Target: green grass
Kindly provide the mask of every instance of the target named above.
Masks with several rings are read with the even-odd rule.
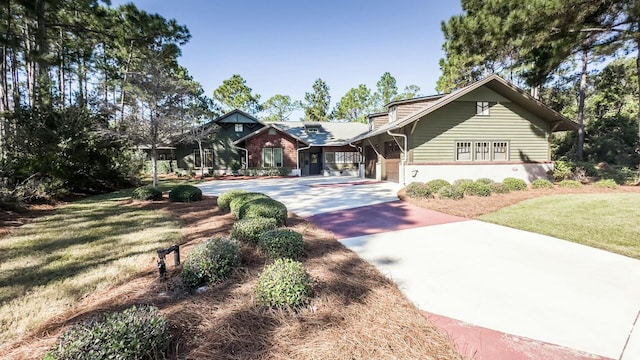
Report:
[[[492,213],[481,216],[480,220],[547,235],[598,248],[638,259],[640,259],[640,208],[640,194],[634,193],[618,193],[614,194],[575,194],[547,196],[528,200]]]
[[[138,209],[121,205],[121,201],[129,198],[131,190],[88,198],[60,208],[51,215],[39,218],[0,239],[0,343],[37,326],[47,319],[66,310],[75,305],[85,296],[123,281],[150,265],[156,250],[179,241],[181,236],[178,222],[162,212]]]

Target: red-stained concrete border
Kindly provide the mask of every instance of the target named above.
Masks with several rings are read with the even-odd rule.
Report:
[[[412,205],[401,201],[389,202],[319,214],[309,217],[308,220],[325,229],[332,231],[338,239],[381,233],[405,229],[450,223],[469,220],[464,218],[446,214]]]
[[[448,333],[458,349],[465,358],[475,360],[594,360],[614,360],[612,359],[586,353],[560,346],[513,335],[477,326],[443,316],[422,311],[425,316],[438,328]]]

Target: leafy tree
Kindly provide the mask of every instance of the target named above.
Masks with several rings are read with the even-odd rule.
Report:
[[[263,119],[270,122],[273,121],[287,121],[290,115],[295,111],[301,108],[301,102],[292,100],[290,96],[286,95],[276,94],[267,100],[262,106],[267,115]]]
[[[254,115],[261,111],[261,106],[259,102],[260,98],[260,94],[252,94],[252,89],[246,85],[246,80],[242,78],[239,74],[234,74],[231,78],[224,80],[221,86],[214,90],[213,98],[221,104],[224,111],[227,112],[235,109],[239,109]]]
[[[405,87],[402,93],[398,94],[394,99],[395,100],[401,100],[410,99],[421,96],[420,92],[421,88],[416,85],[411,85],[405,86]]]
[[[344,95],[336,105],[332,113],[332,117],[336,119],[344,119],[351,122],[366,122],[366,116],[370,111],[372,103],[372,95],[370,90],[364,84],[360,84],[357,88],[352,88]]]
[[[376,85],[377,89],[374,95],[374,101],[376,110],[382,110],[384,106],[393,100],[398,96],[398,88],[396,83],[396,79],[388,72],[385,72],[378,81]]]
[[[329,108],[330,104],[330,99],[329,86],[320,77],[313,83],[313,91],[305,93],[303,108],[305,112],[305,120],[310,121],[317,121],[322,122],[330,120]]]

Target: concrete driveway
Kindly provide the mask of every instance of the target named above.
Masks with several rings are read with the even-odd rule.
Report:
[[[404,293],[438,325],[448,330],[462,352],[477,359],[640,359],[640,330],[633,331],[640,309],[640,261],[588,247],[541,235],[478,221],[459,218],[397,202],[397,184],[342,177],[288,179],[216,181],[199,185],[206,194],[217,195],[233,187],[262,192],[284,203],[292,211],[335,233],[339,240],[396,282]]]

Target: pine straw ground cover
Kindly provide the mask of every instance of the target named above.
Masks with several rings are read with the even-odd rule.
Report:
[[[0,346],[0,356],[9,359],[39,359],[55,342],[58,336],[72,324],[102,312],[120,310],[135,304],[152,304],[158,306],[171,322],[175,339],[170,358],[185,359],[462,359],[448,337],[439,332],[401,293],[395,285],[372,266],[344,247],[329,233],[291,214],[287,224],[304,235],[306,255],[302,260],[308,272],[316,281],[314,288],[315,296],[311,304],[296,313],[260,310],[253,305],[253,288],[258,274],[268,261],[255,247],[243,246],[241,269],[228,281],[211,287],[202,294],[190,294],[181,284],[179,271],[173,267],[171,254],[168,259],[169,279],[163,283],[158,281],[156,267],[151,253],[148,270],[123,284],[85,298],[78,306],[48,321],[33,332]],[[205,197],[203,201],[193,203],[145,202],[128,202],[122,205],[158,211],[169,211],[179,217],[183,225],[183,242],[181,255],[186,257],[195,244],[207,238],[228,235],[233,222],[233,215],[220,213],[214,198]]]

